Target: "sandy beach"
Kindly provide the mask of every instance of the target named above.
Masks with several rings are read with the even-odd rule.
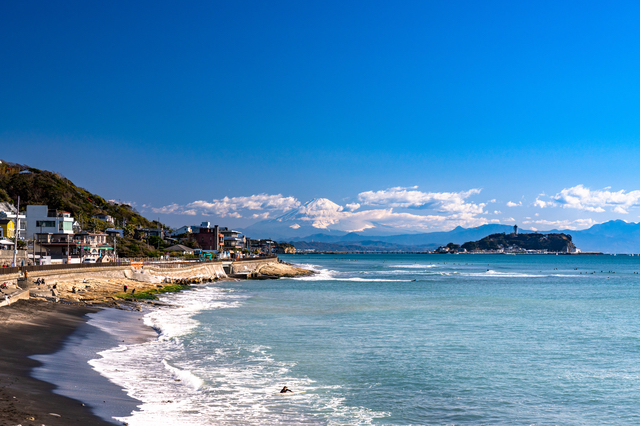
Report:
[[[144,273],[117,272],[48,275],[44,285],[34,284],[36,277],[29,276],[29,286],[33,294],[30,300],[21,300],[0,309],[0,425],[110,425],[122,423],[107,420],[115,416],[124,417],[136,408],[139,401],[130,398],[119,388],[93,370],[87,363],[99,351],[125,343],[138,343],[158,336],[152,329],[143,325],[141,307],[154,301],[136,302],[131,292],[157,291],[173,283],[185,284],[211,281],[222,277],[214,274],[173,271],[173,277],[154,275],[151,270]],[[265,266],[262,273],[271,277],[305,274],[311,272],[283,264],[274,264]],[[111,317],[113,326],[106,332],[89,325],[90,316]],[[130,324],[129,330],[119,327],[119,322]],[[39,368],[43,359],[47,368]],[[51,301],[53,293],[59,302]]]
[[[76,400],[53,393],[54,385],[32,378],[29,372],[40,363],[27,357],[34,355],[54,353],[60,349],[68,337],[82,324],[87,320],[86,314],[97,310],[81,306],[30,300],[17,302],[0,310],[0,392],[0,425],[110,425],[114,424],[95,416],[89,407]]]

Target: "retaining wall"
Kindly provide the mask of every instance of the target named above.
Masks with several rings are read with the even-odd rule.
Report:
[[[275,256],[262,259],[249,259],[238,261],[233,262],[231,265],[231,274],[244,274],[253,272],[257,270],[260,266],[271,263],[278,263],[278,258]]]

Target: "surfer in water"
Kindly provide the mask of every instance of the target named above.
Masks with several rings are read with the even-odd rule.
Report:
[[[288,386],[284,386],[282,390],[281,389],[280,393],[292,392],[294,392],[286,387]]]

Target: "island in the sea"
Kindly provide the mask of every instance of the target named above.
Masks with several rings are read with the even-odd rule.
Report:
[[[581,251],[573,244],[571,235],[562,233],[552,233],[548,234],[534,233],[523,233],[519,234],[516,227],[513,233],[508,234],[504,233],[498,233],[489,235],[477,241],[470,241],[460,245],[450,243],[437,249],[435,253],[534,253],[538,254],[547,253],[578,253]]]

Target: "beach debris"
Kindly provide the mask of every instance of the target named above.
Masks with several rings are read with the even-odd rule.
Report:
[[[35,418],[31,416],[27,417],[26,416],[26,420],[33,421],[35,420]]]
[[[49,413],[49,415],[57,417],[61,417],[61,415],[59,414],[53,413]]]

